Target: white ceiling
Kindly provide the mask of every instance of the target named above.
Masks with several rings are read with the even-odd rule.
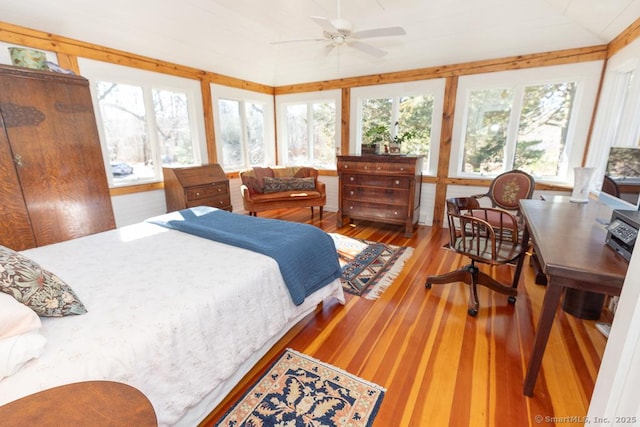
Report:
[[[322,31],[308,16],[337,17],[337,0],[0,0],[0,20],[42,31],[272,86],[327,80],[533,53],[606,44],[640,17],[640,0],[341,0],[341,17],[350,20],[355,30],[400,25],[407,31],[405,36],[370,39],[369,43],[389,52],[384,58],[375,58],[347,46],[335,49],[327,56],[322,42],[307,42],[272,45],[274,41],[321,37]]]

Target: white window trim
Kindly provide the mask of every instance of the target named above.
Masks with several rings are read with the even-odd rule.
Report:
[[[431,128],[431,139],[428,159],[423,162],[424,174],[436,176],[437,170],[442,120],[446,79],[435,79],[410,82],[358,87],[351,90],[351,104],[350,108],[351,120],[349,154],[361,155],[362,127],[362,101],[367,99],[382,98],[390,98],[400,96],[410,96],[433,95],[433,110]]]
[[[291,104],[309,103],[321,101],[331,101],[335,103],[336,118],[335,119],[335,136],[334,136],[336,151],[337,154],[340,148],[342,95],[340,90],[330,90],[326,91],[310,92],[304,93],[283,95],[279,95],[275,97],[278,125],[278,129],[277,133],[278,137],[278,164],[286,165],[287,156],[287,152],[284,141],[287,141],[286,111],[286,107]]]
[[[464,131],[466,127],[468,108],[467,102],[470,91],[475,90],[498,88],[524,84],[528,85],[572,81],[577,83],[576,97],[567,135],[565,152],[569,155],[562,161],[558,177],[535,177],[545,181],[569,184],[573,182],[573,168],[581,166],[583,154],[586,145],[592,114],[595,104],[602,67],[602,60],[582,63],[498,72],[459,77],[458,90],[456,97],[456,112],[454,120],[452,139],[452,147],[449,168],[449,176],[461,178],[481,178],[478,174],[462,173],[460,165],[463,160]]]
[[[83,76],[89,79],[93,102],[102,149],[104,162],[110,187],[121,187],[162,181],[162,166],[157,152],[158,144],[152,144],[152,149],[154,153],[156,178],[120,184],[114,184],[113,177],[110,171],[110,162],[103,128],[101,121],[100,109],[95,91],[97,81],[105,81],[142,87],[150,95],[151,89],[160,89],[185,93],[189,101],[188,107],[189,121],[191,125],[191,136],[194,142],[194,160],[196,164],[207,158],[207,150],[205,134],[202,95],[199,81],[165,74],[148,71],[84,58],[78,58],[79,67]],[[153,112],[153,105],[150,105],[150,97],[145,93],[145,109],[149,112]],[[149,138],[155,138],[157,133],[155,129],[149,129]]]
[[[212,97],[214,117],[214,130],[216,137],[216,150],[218,159],[223,159],[223,145],[217,136],[222,134],[220,127],[221,120],[219,114],[218,104],[220,99],[237,101],[242,103],[249,102],[259,103],[264,105],[264,111],[265,121],[264,126],[265,136],[265,164],[272,164],[275,157],[275,122],[273,100],[273,96],[266,94],[215,84],[210,85]],[[243,126],[243,144],[246,144],[246,127]],[[250,166],[245,165],[238,169],[229,169],[229,171],[235,171],[245,169]],[[243,146],[244,152],[247,148]]]

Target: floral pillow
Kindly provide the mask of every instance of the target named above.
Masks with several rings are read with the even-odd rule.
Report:
[[[264,193],[269,193],[285,191],[294,191],[315,190],[315,178],[311,177],[305,178],[296,178],[290,177],[274,178],[264,177],[265,184],[264,189]]]
[[[54,274],[44,269],[36,262],[8,248],[0,246],[0,291],[10,295],[33,310],[40,316],[59,317],[74,314],[83,314],[88,311],[71,288]]]

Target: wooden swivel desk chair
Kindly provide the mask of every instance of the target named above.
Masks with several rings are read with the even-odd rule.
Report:
[[[482,271],[476,266],[476,261],[493,266],[511,263],[523,255],[518,230],[518,225],[516,217],[505,210],[492,208],[480,208],[476,198],[453,198],[447,200],[447,211],[450,239],[450,248],[471,259],[471,263],[460,269],[445,274],[428,276],[425,285],[428,290],[435,284],[444,284],[456,282],[463,282],[471,286],[468,314],[473,317],[477,315],[479,307],[477,285],[481,285],[499,293],[509,296],[508,301],[512,304],[516,302],[517,286],[520,272],[517,270],[511,286],[500,283],[490,275]]]
[[[499,175],[493,180],[487,193],[471,196],[477,199],[485,197],[489,198],[492,207],[506,210],[515,214],[518,219],[519,228],[522,232],[523,226],[520,211],[519,201],[523,199],[531,199],[535,188],[535,181],[533,177],[524,171],[518,170],[510,170]]]

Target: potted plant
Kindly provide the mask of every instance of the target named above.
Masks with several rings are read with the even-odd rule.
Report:
[[[384,153],[391,154],[400,154],[400,149],[402,143],[416,137],[416,132],[412,130],[399,133],[397,131],[399,123],[396,121],[394,125],[395,129],[394,136],[392,134],[387,126],[381,124],[370,127],[365,133],[369,143],[380,146],[384,146]],[[365,145],[363,144],[363,149]]]

